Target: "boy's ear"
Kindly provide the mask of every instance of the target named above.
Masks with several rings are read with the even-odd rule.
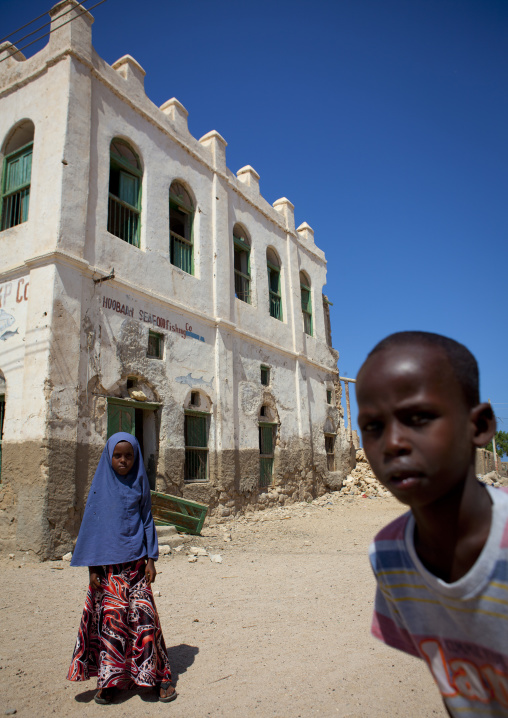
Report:
[[[496,429],[496,419],[491,406],[489,403],[481,403],[471,409],[470,414],[471,421],[474,427],[473,440],[473,444],[478,447],[483,447],[491,440],[495,433]]]

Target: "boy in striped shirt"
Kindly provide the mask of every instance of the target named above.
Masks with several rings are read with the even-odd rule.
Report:
[[[508,716],[508,493],[482,484],[475,477],[475,450],[490,441],[495,431],[495,419],[489,403],[480,403],[478,366],[472,354],[462,345],[449,338],[425,332],[402,332],[388,336],[373,349],[358,373],[356,388],[364,450],[378,480],[411,510],[388,525],[375,538],[369,553],[377,584],[372,634],[387,644],[425,660],[441,692],[448,714],[462,717]]]

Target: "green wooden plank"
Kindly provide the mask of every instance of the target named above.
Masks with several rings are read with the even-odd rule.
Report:
[[[173,501],[178,504],[184,504],[187,506],[193,506],[202,509],[208,509],[208,506],[185,498],[154,491],[151,492],[152,497],[161,497],[162,499],[169,500]]]
[[[174,525],[178,530],[196,535],[200,533],[202,527],[208,510],[208,506],[200,503],[174,496],[152,491],[152,512],[156,525]]]

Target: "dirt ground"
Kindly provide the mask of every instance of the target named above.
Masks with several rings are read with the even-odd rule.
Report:
[[[254,514],[253,518],[206,526],[201,537],[193,537],[182,550],[160,558],[154,588],[164,634],[178,695],[176,702],[160,704],[151,690],[124,691],[111,707],[94,704],[95,682],[69,683],[65,678],[74,645],[87,585],[87,571],[62,561],[34,564],[24,555],[0,558],[2,581],[0,615],[0,716],[14,709],[19,717],[79,716],[144,717],[170,715],[176,718],[251,718],[307,718],[315,715],[345,718],[446,716],[439,694],[423,662],[383,646],[368,634],[375,586],[366,555],[369,542],[378,529],[401,512],[402,507],[392,498],[365,499],[333,495],[325,505],[308,504]],[[205,556],[190,564],[185,550],[190,546],[201,546],[223,558],[220,564]],[[231,531],[231,541],[224,541],[224,528]]]

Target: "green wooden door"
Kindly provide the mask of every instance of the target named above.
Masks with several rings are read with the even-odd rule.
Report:
[[[273,475],[274,451],[274,425],[259,425],[259,440],[260,462],[260,474],[259,485],[262,488],[272,485]]]
[[[108,438],[114,434],[120,432],[125,432],[135,436],[135,408],[108,401]]]

